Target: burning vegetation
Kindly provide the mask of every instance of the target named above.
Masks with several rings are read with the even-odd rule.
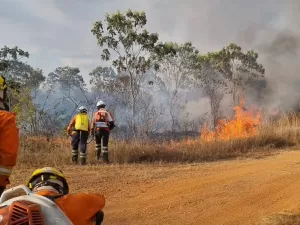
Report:
[[[235,113],[234,118],[228,121],[224,120],[219,121],[215,131],[210,131],[206,125],[203,126],[201,130],[201,140],[206,141],[219,140],[223,140],[238,139],[250,137],[256,135],[258,130],[258,126],[261,122],[261,111],[253,107],[246,110],[244,106],[246,101],[242,100],[239,105],[234,107]]]

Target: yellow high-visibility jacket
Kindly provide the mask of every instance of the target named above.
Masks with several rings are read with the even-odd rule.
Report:
[[[88,115],[84,113],[80,113],[75,116],[74,116],[69,125],[67,129],[67,132],[70,133],[72,127],[75,127],[75,130],[86,131],[90,132],[90,124]]]

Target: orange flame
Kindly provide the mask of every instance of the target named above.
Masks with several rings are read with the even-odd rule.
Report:
[[[210,131],[206,125],[203,126],[201,130],[201,140],[205,141],[220,140],[225,140],[245,138],[257,135],[257,127],[261,122],[261,111],[253,109],[248,110],[244,110],[244,106],[245,102],[242,100],[239,106],[234,107],[235,115],[233,119],[229,121],[223,120],[219,121],[215,131]]]

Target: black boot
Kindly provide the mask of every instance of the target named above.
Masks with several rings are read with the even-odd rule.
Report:
[[[72,149],[72,160],[73,164],[77,164],[78,162],[78,149]]]
[[[99,143],[95,145],[95,149],[96,157],[97,160],[100,160],[101,148],[101,142],[99,145]]]
[[[100,150],[96,150],[96,156],[97,160],[100,160],[100,156],[101,152]]]
[[[109,163],[108,154],[108,152],[103,152],[103,160],[105,163]]]
[[[80,163],[81,165],[85,165],[86,163],[86,158],[80,158]]]
[[[78,155],[73,155],[72,157],[72,161],[74,164],[78,164]]]
[[[104,215],[103,211],[100,211],[96,214],[95,219],[95,225],[101,225],[104,219]]]

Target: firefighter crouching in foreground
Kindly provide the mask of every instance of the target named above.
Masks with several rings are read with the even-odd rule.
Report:
[[[25,185],[34,193],[46,197],[54,201],[58,206],[65,214],[71,221],[75,225],[94,225],[92,224],[100,225],[104,218],[104,214],[102,210],[105,205],[105,199],[103,195],[99,194],[82,193],[70,194],[69,191],[69,187],[66,179],[62,171],[52,167],[44,167],[34,171]]]
[[[67,128],[67,133],[72,136],[72,142],[71,140],[72,150],[72,159],[73,163],[78,163],[78,149],[80,146],[80,164],[85,166],[86,162],[86,158],[87,142],[90,130],[90,126],[89,117],[87,113],[87,109],[83,106],[82,105],[79,109],[80,113],[74,116]],[[71,135],[71,131],[72,129],[72,133]]]
[[[8,184],[10,184],[9,178],[12,172],[13,167],[16,165],[16,161],[19,147],[19,130],[16,125],[16,121],[15,114],[9,112],[9,108],[5,101],[7,97],[7,87],[4,76],[0,76],[0,197],[3,192]]]
[[[92,121],[91,129],[91,133],[95,134],[95,143],[96,141],[95,147],[97,160],[100,160],[101,148],[101,141],[103,141],[102,151],[102,155],[103,161],[107,163],[109,162],[108,153],[108,145],[110,132],[115,126],[114,122],[109,112],[106,111],[104,102],[100,100],[101,101],[98,101],[96,106],[98,111],[94,114]]]

